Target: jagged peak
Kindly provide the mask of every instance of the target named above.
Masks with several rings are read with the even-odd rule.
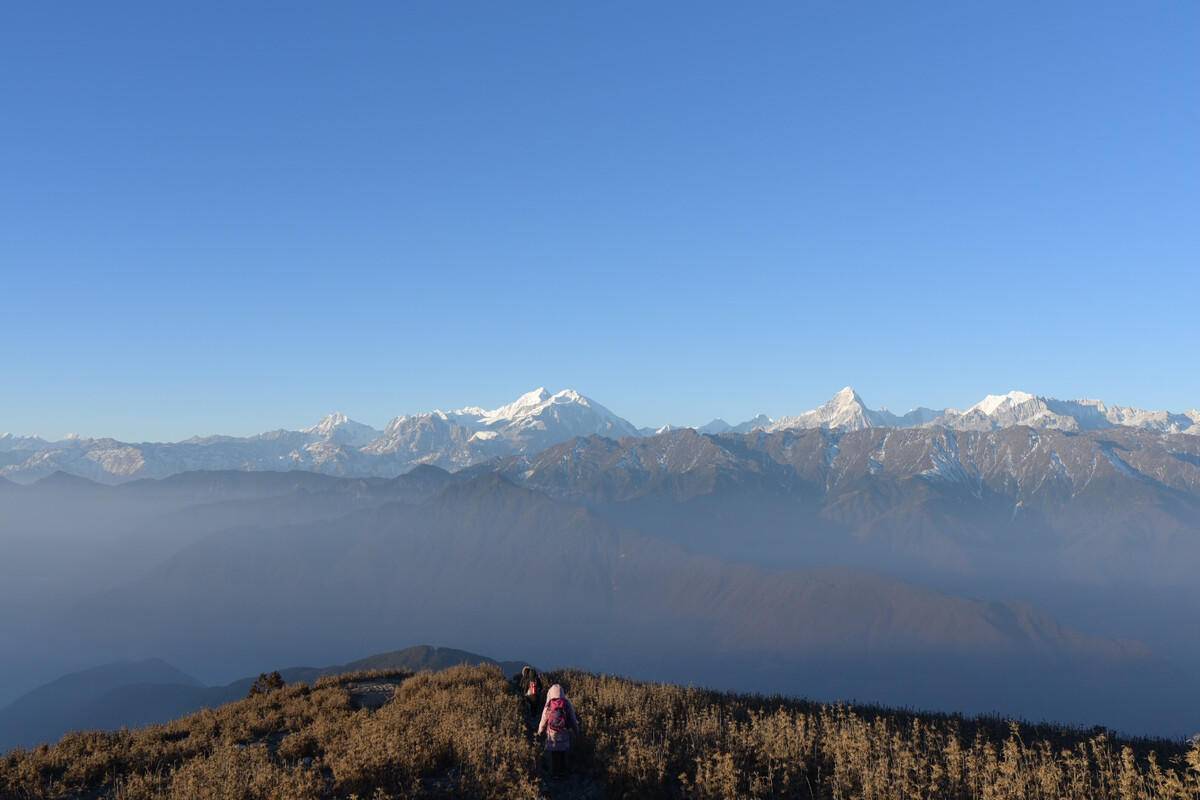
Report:
[[[315,425],[302,429],[302,433],[328,435],[340,428],[348,427],[357,428],[365,428],[370,427],[349,418],[344,412],[333,412],[326,415]]]
[[[576,402],[586,404],[588,403],[588,399],[580,393],[573,389],[564,389],[552,395],[550,399],[556,402]]]
[[[38,443],[44,443],[47,441],[37,434],[22,434],[10,432],[4,432],[0,434],[0,442],[15,442]]]
[[[490,411],[482,411],[479,415],[485,424],[511,421],[537,413],[548,406],[573,404],[591,408],[595,406],[594,402],[574,389],[564,389],[551,394],[543,385],[520,396],[515,401]]]
[[[1019,390],[1014,390],[1002,395],[988,395],[981,401],[969,408],[966,413],[977,411],[989,416],[1005,405],[1014,406],[1036,399],[1035,395]]]
[[[846,405],[850,404],[865,405],[862,400],[861,396],[850,386],[845,386],[840,390],[828,401],[826,405]]]
[[[545,386],[540,386],[520,396],[516,402],[519,404],[530,404],[544,401],[552,395]]]
[[[528,413],[545,403],[552,398],[551,394],[544,386],[540,386],[535,389],[521,395],[516,400],[492,410],[483,412],[482,416],[487,420],[507,420]]]
[[[304,429],[304,432],[315,432],[320,430],[339,426],[351,421],[347,415],[341,412],[331,412],[323,417],[317,424],[308,428]]]

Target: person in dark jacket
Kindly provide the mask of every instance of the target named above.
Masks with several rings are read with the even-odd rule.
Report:
[[[544,702],[544,686],[541,678],[531,666],[524,666],[520,675],[514,678],[515,687],[521,699],[524,718],[528,732],[532,735]]]

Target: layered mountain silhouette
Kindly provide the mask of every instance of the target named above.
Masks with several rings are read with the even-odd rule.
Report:
[[[1122,428],[1082,433],[1014,428],[991,431],[955,431],[943,428],[832,430],[818,428],[743,435],[704,435],[688,429],[648,438],[614,441],[598,437],[574,440],[531,456],[511,457],[473,471],[498,471],[519,484],[567,501],[581,503],[611,518],[722,555],[760,556],[767,564],[792,563],[810,547],[826,547],[845,552],[871,547],[891,557],[908,556],[925,563],[985,570],[1011,558],[1029,561],[1031,547],[1039,558],[1025,568],[1068,570],[1095,580],[1138,576],[1164,585],[1192,582],[1200,547],[1200,438]],[[792,549],[780,537],[805,535]]]
[[[145,717],[140,704],[129,704],[124,697],[113,699],[125,686],[140,685],[148,687],[171,686],[177,694],[194,694],[202,688],[198,681],[161,660],[148,660],[108,664],[66,675],[27,693],[0,711],[0,753],[16,746],[28,746],[56,740],[68,730],[117,727],[169,719],[177,709],[170,703],[162,709],[164,716]]]
[[[136,618],[137,631],[169,630],[186,613],[189,635],[212,626],[237,634],[299,635],[317,619],[352,619],[357,609],[370,609],[390,620],[421,609],[406,625],[426,637],[451,627],[470,640],[487,636],[513,618],[537,619],[540,609],[557,609],[562,619],[544,621],[546,635],[579,649],[619,640],[654,641],[666,650],[694,649],[698,637],[715,650],[740,648],[785,653],[891,648],[919,651],[1059,654],[1077,652],[1103,657],[1135,656],[1140,651],[1080,636],[1031,611],[951,597],[876,575],[843,570],[766,571],[687,553],[671,542],[625,530],[579,506],[557,501],[491,473],[455,483],[430,501],[416,505],[390,503],[325,522],[225,532],[190,545],[145,578],[92,604],[113,619]],[[148,597],[157,598],[153,609],[134,611]],[[777,607],[789,609],[786,615],[760,613]],[[239,620],[238,609],[254,609]]]
[[[92,652],[92,664],[150,652],[199,674],[248,674],[265,663],[331,663],[342,653],[385,649],[396,640],[452,641],[474,652],[523,653],[540,663],[568,663],[666,679],[973,710],[1006,709],[1087,721],[1094,710],[1114,705],[1101,717],[1130,726],[1181,725],[1169,673],[1200,662],[1192,637],[1178,636],[1200,608],[1194,573],[1200,558],[1200,437],[1120,426],[1081,431],[1021,426],[988,429],[819,427],[712,434],[684,428],[649,436],[579,436],[537,451],[510,453],[454,472],[424,464],[394,478],[333,476],[301,471],[205,471],[106,485],[63,473],[0,492],[7,547],[0,573],[1,606],[22,611],[1,617],[0,698],[44,680],[46,667]]]
[[[135,662],[119,662],[69,674],[31,691],[0,710],[0,754],[14,747],[29,747],[56,741],[66,732],[81,730],[110,730],[164,722],[204,708],[213,708],[245,697],[256,679],[251,676],[218,686],[208,686],[158,659]],[[344,664],[319,668],[297,667],[278,670],[285,682],[312,682],[321,677],[371,670],[439,670],[462,664],[495,664],[508,674],[521,670],[521,662],[497,662],[490,658],[451,648],[424,645],[377,654]]]

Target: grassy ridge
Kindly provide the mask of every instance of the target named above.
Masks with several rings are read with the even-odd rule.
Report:
[[[361,673],[287,687],[158,726],[131,731],[69,734],[54,746],[14,752],[0,759],[0,798],[193,798],[197,800],[304,800],[322,798],[476,797],[484,798],[591,797],[758,797],[899,799],[936,798],[1138,800],[1200,798],[1200,749],[1166,742],[1116,740],[1104,734],[880,709],[836,706],[642,683],[578,672],[553,676],[567,686],[585,727],[575,758],[577,778],[559,786],[546,782],[539,768],[537,747],[526,740],[516,697],[495,667],[456,667],[435,674]],[[375,712],[357,707],[368,685],[396,684],[395,696]]]

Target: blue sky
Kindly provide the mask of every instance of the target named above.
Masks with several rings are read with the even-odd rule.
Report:
[[[336,408],[377,426],[400,412],[503,402],[534,386],[575,387],[640,425],[799,412],[852,383],[872,406],[960,405],[1013,388],[1179,410],[1200,405],[1200,4],[1192,3],[452,3],[212,4],[8,4],[0,13],[0,310],[0,430],[156,439],[301,426]]]

